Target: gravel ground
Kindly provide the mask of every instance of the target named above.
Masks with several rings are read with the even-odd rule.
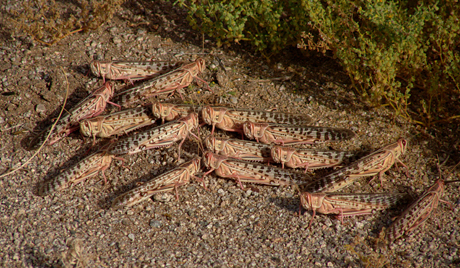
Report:
[[[294,189],[255,185],[244,192],[235,182],[210,175],[205,178],[208,192],[195,180],[179,189],[180,201],[167,192],[130,209],[113,209],[107,206],[112,198],[142,182],[173,168],[177,157],[177,147],[149,151],[124,158],[129,169],[115,161],[105,174],[110,181],[104,186],[102,175],[44,198],[36,195],[37,185],[76,163],[91,149],[90,141],[83,142],[79,134],[73,134],[57,144],[44,148],[21,170],[0,179],[0,267],[90,266],[95,267],[188,267],[192,266],[247,267],[458,267],[460,243],[459,184],[447,185],[443,198],[453,203],[453,210],[442,203],[422,227],[388,247],[378,241],[379,233],[403,210],[404,206],[364,216],[346,218],[343,224],[331,216],[317,215],[310,230],[308,224],[312,213],[304,211],[301,217],[296,216],[299,205],[298,193]],[[66,105],[68,109],[91,91],[101,85],[101,80],[88,74],[88,63],[94,59],[108,59],[190,61],[201,55],[207,62],[208,68],[201,77],[210,82],[215,94],[194,85],[186,89],[186,102],[198,104],[222,104],[240,108],[276,109],[282,112],[304,113],[313,117],[317,126],[348,128],[357,133],[357,138],[347,142],[327,144],[319,147],[353,152],[359,157],[403,137],[411,138],[408,149],[401,159],[409,168],[410,178],[400,169],[394,167],[384,174],[385,183],[381,186],[378,179],[362,178],[343,192],[408,192],[415,196],[431,185],[440,176],[436,167],[437,159],[445,163],[442,170],[452,178],[458,178],[459,168],[451,170],[460,159],[459,152],[458,125],[452,125],[432,130],[419,129],[382,108],[370,108],[356,96],[347,77],[333,59],[316,56],[307,57],[291,48],[268,60],[243,47],[216,48],[211,39],[202,41],[202,36],[190,30],[183,18],[186,14],[167,3],[136,2],[128,4],[111,21],[96,31],[72,35],[51,48],[34,44],[29,37],[12,35],[12,24],[6,20],[2,22],[0,58],[0,170],[6,172],[26,162],[36,152],[26,150],[24,146],[27,139],[52,122],[60,111],[68,85],[71,94]],[[184,144],[184,161],[199,153],[196,141],[190,140]],[[227,68],[224,73],[213,56],[218,56]],[[317,171],[311,175],[319,178],[330,170]],[[8,1],[5,8],[16,8],[14,1]],[[125,85],[121,82],[116,82],[118,90]],[[203,127],[203,133],[210,132],[210,127]],[[175,97],[169,101],[182,102]]]

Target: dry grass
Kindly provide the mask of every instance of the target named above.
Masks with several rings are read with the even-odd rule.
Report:
[[[32,37],[34,41],[44,45],[50,46],[55,44],[67,36],[80,32],[96,29],[112,18],[114,14],[126,0],[110,0],[106,1],[88,0],[79,0],[68,3],[57,2],[53,0],[49,1],[45,0],[35,0],[37,1],[24,2],[19,9],[10,11],[11,18],[17,27],[16,30],[18,33],[22,32]]]

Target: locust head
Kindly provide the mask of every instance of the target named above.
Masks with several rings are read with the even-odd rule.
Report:
[[[269,127],[269,124],[265,123],[255,123],[248,121],[243,124],[243,130],[246,137],[250,139],[255,139],[256,141],[260,141],[258,140],[263,137],[265,129]]]
[[[271,150],[271,155],[274,161],[274,162],[281,163],[284,165],[285,162],[289,162],[291,159],[292,155],[295,151],[295,149],[290,147],[277,146],[273,146]]]
[[[186,123],[187,127],[188,130],[190,131],[199,127],[199,117],[197,113],[193,112],[187,116],[182,119],[179,119]]]
[[[408,145],[408,141],[406,139],[402,138],[401,137],[398,141],[398,144],[400,148],[401,154],[404,154],[406,150]]]
[[[192,164],[190,172],[190,174],[195,174],[200,170],[201,166],[201,161],[200,157],[197,157],[191,160]]]
[[[203,72],[204,71],[206,67],[205,60],[202,58],[197,58],[195,62],[197,65],[199,73]]]
[[[203,158],[203,162],[205,166],[209,169],[213,170],[219,168],[220,164],[228,158],[225,156],[218,155],[209,151],[208,151],[204,153]]]
[[[323,206],[323,201],[326,196],[326,194],[322,193],[314,193],[304,192],[300,194],[301,201],[301,205],[306,209],[315,211]]]
[[[173,114],[171,114],[172,109],[174,106],[173,104],[169,104],[157,102],[152,105],[152,111],[153,115],[157,118],[161,118],[163,123],[164,123],[165,120],[168,121],[174,120],[175,115]]]
[[[90,68],[93,74],[96,76],[105,78],[106,75],[110,73],[111,66],[111,62],[109,61],[95,61],[97,60],[90,62]]]
[[[209,125],[212,125],[212,118],[213,110],[211,106],[207,106],[202,109],[202,118],[205,123]]]
[[[211,125],[222,123],[223,120],[228,109],[224,107],[215,107],[207,106],[202,109],[202,117],[206,124]]]
[[[87,136],[87,137],[91,136],[92,132],[92,125],[90,121],[91,120],[86,119],[81,121],[80,120],[79,126],[80,124],[80,132],[83,136]]]

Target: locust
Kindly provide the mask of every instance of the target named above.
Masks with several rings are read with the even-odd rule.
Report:
[[[109,101],[113,94],[114,90],[110,82],[106,82],[102,87],[96,90],[90,95],[76,105],[70,110],[68,114],[62,117],[57,123],[53,132],[50,136],[47,144],[51,145],[57,142],[74,131],[78,129],[78,125],[79,121],[99,115],[104,111],[107,103],[110,103],[119,107],[120,106]],[[45,134],[48,134],[50,127],[41,134],[32,144],[37,143],[42,143],[44,140]]]
[[[161,118],[162,119],[162,123],[164,123],[164,121],[171,121],[176,120],[180,118],[182,118],[195,111],[199,113],[200,111],[200,107],[195,107],[191,105],[185,104],[175,104],[169,103],[157,102],[153,104],[152,105],[152,111],[153,115],[157,118]]]
[[[444,191],[446,183],[455,182],[459,181],[444,181],[443,179],[439,179],[423,193],[394,221],[386,231],[386,235],[390,243],[403,236],[409,234],[425,222],[436,208],[437,208],[439,201],[451,204],[448,202],[440,199]]]
[[[199,125],[197,113],[190,113],[188,116],[168,123],[136,134],[122,139],[115,143],[115,144],[110,151],[111,154],[120,155],[128,154],[128,155],[151,149],[171,146],[176,141],[182,140],[179,146],[179,160],[180,158],[180,148],[188,135],[193,129],[197,129]]]
[[[143,82],[140,84],[117,94],[115,97],[120,99],[121,105],[125,107],[131,105],[145,102],[150,98],[161,95],[171,95],[175,92],[190,85],[194,78],[208,84],[197,76],[206,69],[204,59],[198,58],[195,62],[184,65],[170,72]],[[183,100],[182,94],[179,92],[179,93]]]
[[[357,135],[351,130],[345,129],[322,127],[307,126],[287,125],[268,123],[256,123],[248,121],[243,124],[243,128],[245,136],[250,139],[254,139],[258,142],[269,144],[274,143],[284,145],[290,145],[309,144],[332,141],[336,141],[349,140]]]
[[[244,190],[242,183],[251,183],[275,186],[285,186],[289,185],[296,186],[306,184],[306,179],[310,178],[304,174],[291,171],[271,166],[269,166],[258,163],[239,160],[216,154],[208,151],[203,154],[203,164],[210,170],[205,173],[203,177],[212,172],[213,171],[220,177],[235,179],[241,188]]]
[[[349,216],[354,216],[371,214],[375,210],[382,210],[394,205],[407,195],[403,193],[366,193],[354,194],[334,193],[316,193],[302,192],[300,195],[301,204],[305,209],[314,211],[309,224],[309,229],[317,212],[324,214],[338,214],[343,224],[343,218]]]
[[[105,184],[107,181],[104,172],[110,165],[114,158],[121,160],[123,159],[115,157],[115,155],[107,153],[106,151],[98,151],[86,157],[77,163],[77,164],[63,172],[58,176],[46,182],[39,186],[38,193],[41,197],[49,194],[55,191],[67,188],[79,183],[89,178],[96,176],[100,171],[104,178]]]
[[[323,192],[333,192],[341,189],[353,182],[358,178],[362,177],[379,175],[380,179],[381,179],[385,171],[391,168],[396,161],[402,163],[398,158],[406,151],[407,141],[402,138],[396,142],[388,145],[358,160],[347,166],[329,174],[305,186],[304,191],[312,193]]]
[[[115,198],[112,203],[112,207],[131,207],[149,198],[153,195],[158,193],[171,191],[175,190],[177,200],[179,200],[177,189],[180,186],[187,184],[194,175],[199,171],[200,167],[201,159],[198,157],[184,163],[173,169],[156,177],[140,186],[133,189]]]
[[[82,135],[91,137],[95,140],[96,137],[107,138],[111,136],[125,134],[129,132],[155,123],[156,118],[152,116],[149,107],[137,107],[139,108],[128,109],[107,115],[95,117],[88,119],[81,120],[79,124],[80,126],[80,131]]]
[[[257,143],[258,142],[240,140],[238,139],[228,139],[215,137],[214,135],[210,135],[204,139],[204,143],[208,150],[218,154],[242,160],[260,162],[273,162],[270,152],[271,147],[269,145]]]
[[[105,80],[105,79],[118,80],[140,80],[150,78],[167,72],[179,67],[183,63],[179,62],[173,62],[175,63],[167,62],[143,61],[95,61],[90,62],[90,68],[92,72],[95,76],[101,77]]]
[[[264,111],[262,110],[238,109],[232,109],[227,107],[213,106],[207,106],[202,109],[202,117],[205,123],[212,126],[212,134],[214,133],[215,127],[227,131],[243,133],[243,124],[247,121],[255,123],[275,123],[282,124],[305,125],[311,122],[311,117],[307,115]]]
[[[322,151],[307,149],[301,149],[290,147],[274,145],[271,149],[270,153],[272,158],[274,162],[281,163],[283,168],[285,166],[293,168],[305,168],[305,172],[309,169],[314,169],[325,168],[335,166],[342,163],[344,157],[348,157],[352,155],[352,154],[346,152],[330,151]]]

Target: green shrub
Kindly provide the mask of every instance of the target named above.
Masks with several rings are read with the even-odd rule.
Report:
[[[453,0],[438,2],[428,0],[422,1],[390,1],[376,0],[362,1],[344,0],[260,1],[256,0],[198,1],[177,0],[176,3],[186,7],[190,13],[187,18],[192,26],[215,38],[219,46],[225,43],[247,41],[260,51],[277,51],[288,45],[298,43],[298,48],[316,50],[322,52],[331,51],[348,73],[357,91],[365,98],[375,104],[390,105],[399,114],[408,118],[418,119],[420,124],[429,125],[438,122],[459,118],[460,72],[460,54],[459,50],[460,38],[459,5]]]
[[[300,2],[296,1],[275,1],[245,0],[218,0],[196,1],[177,0],[176,4],[184,6],[189,10],[189,14],[187,18],[193,28],[198,29],[216,39],[218,46],[232,42],[246,41],[253,45],[258,51],[277,51],[283,48],[288,44],[296,45],[300,32],[307,27],[307,21],[304,17],[304,11]]]
[[[452,119],[455,113],[459,113],[458,109],[452,110],[447,109],[446,104],[452,96],[460,93],[459,83],[460,79],[460,60],[458,48],[460,37],[459,8],[454,1],[445,1],[441,4],[428,1],[419,1],[418,5],[411,6],[411,1],[394,2],[390,1],[314,1],[305,1],[312,27],[316,32],[319,39],[304,33],[303,38],[307,41],[301,42],[301,47],[319,50],[318,45],[322,48],[326,46],[332,50],[350,76],[359,92],[374,103],[379,103],[383,100],[390,105],[399,113],[409,118],[421,118],[417,115],[422,115],[422,124],[429,125],[443,119]],[[409,113],[408,105],[416,112]]]

